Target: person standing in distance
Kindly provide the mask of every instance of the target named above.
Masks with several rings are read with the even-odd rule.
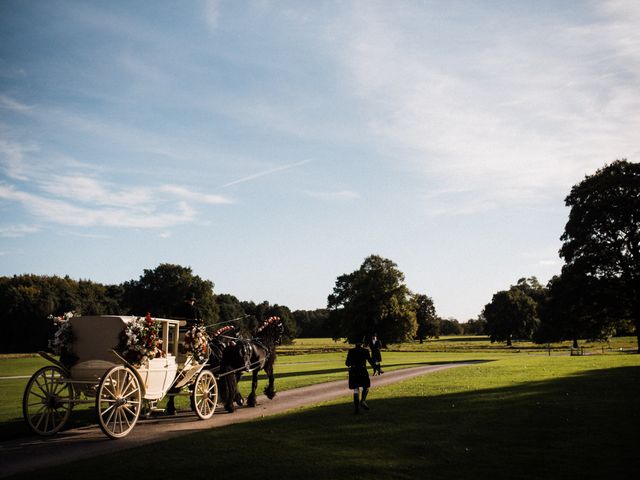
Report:
[[[382,345],[375,332],[371,338],[369,346],[371,351],[371,355],[373,363],[373,375],[379,375],[384,373],[381,369],[381,351]]]
[[[367,361],[373,368],[373,363],[369,351],[362,346],[362,342],[357,341],[354,348],[350,349],[348,352],[345,364],[349,369],[349,375],[348,384],[349,388],[353,390],[353,398],[355,413],[358,414],[361,406],[364,410],[369,410],[366,400],[370,386],[370,380],[366,365]],[[362,388],[362,395],[360,399],[360,388]]]

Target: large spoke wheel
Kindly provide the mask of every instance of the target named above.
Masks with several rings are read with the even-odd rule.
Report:
[[[218,389],[215,377],[211,371],[204,369],[199,374],[196,379],[192,395],[192,404],[199,418],[205,420],[211,418],[215,411],[218,398]]]
[[[99,424],[104,433],[111,438],[122,438],[129,434],[135,425],[140,415],[142,404],[142,394],[140,384],[137,377],[129,368],[122,366],[116,366],[106,372],[99,385],[96,400],[96,408]]]
[[[37,371],[31,378],[28,383],[23,396],[23,416],[30,428],[39,435],[52,435],[58,432],[66,423],[70,415],[73,405],[74,394],[73,387],[66,382],[64,370],[56,366],[46,366]]]

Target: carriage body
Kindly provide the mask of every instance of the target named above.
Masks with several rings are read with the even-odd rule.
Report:
[[[136,423],[144,405],[153,405],[166,396],[169,391],[176,392],[186,386],[189,390],[196,413],[201,418],[211,418],[217,402],[217,384],[213,374],[203,369],[205,363],[200,363],[184,349],[184,334],[179,327],[186,325],[184,321],[157,318],[152,320],[158,328],[157,348],[153,358],[143,357],[138,364],[132,364],[115,350],[130,324],[140,320],[137,316],[77,316],[68,320],[73,335],[70,349],[76,359],[69,369],[45,352],[40,353],[54,364],[39,370],[28,383],[23,399],[23,416],[33,431],[42,435],[51,435],[60,430],[66,422],[73,406],[80,403],[95,403],[100,428],[111,438],[119,438],[127,435]]]
[[[99,382],[108,369],[121,365],[128,366],[128,362],[114,353],[114,347],[120,342],[120,337],[128,324],[136,320],[134,316],[83,316],[69,319],[74,336],[72,349],[78,359],[70,369],[70,380],[86,393],[90,393]],[[140,365],[132,366],[140,379],[143,400],[157,400],[163,398],[173,384],[179,369],[183,367],[178,361],[178,329],[181,321],[168,319],[153,319],[161,324],[161,355],[147,360]],[[180,360],[186,362],[184,355]]]

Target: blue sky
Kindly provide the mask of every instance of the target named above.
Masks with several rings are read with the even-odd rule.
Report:
[[[284,304],[293,309],[324,307],[338,275],[356,270],[370,253],[395,260],[413,291],[433,297],[439,315],[465,320],[477,316],[493,294],[527,275],[545,282],[560,271],[559,239],[569,214],[562,201],[576,182],[617,157],[640,162],[640,3],[633,1],[345,2],[223,2],[81,2],[0,0],[0,276],[27,273],[67,275],[107,283],[128,281],[166,261],[192,267],[194,273],[215,282],[217,293],[231,293],[242,299]]]

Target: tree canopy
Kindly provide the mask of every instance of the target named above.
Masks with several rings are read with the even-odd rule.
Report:
[[[561,239],[563,243],[560,253],[568,265],[587,276],[618,282],[617,303],[626,307],[629,315],[635,325],[638,338],[638,347],[640,352],[640,164],[620,159],[595,172],[573,187],[565,202],[570,209],[569,218]]]
[[[414,297],[416,315],[417,327],[416,337],[421,343],[428,338],[438,338],[440,334],[440,320],[436,313],[434,302],[429,296],[422,294],[416,294]]]
[[[219,314],[213,291],[214,285],[210,280],[204,280],[193,273],[191,268],[172,264],[161,264],[154,269],[145,269],[139,280],[132,280],[123,284],[123,299],[122,303],[127,312],[134,315],[143,316],[148,312],[157,317],[184,317],[186,308],[185,301],[193,296],[196,300],[200,318],[207,324],[217,323]]]
[[[513,286],[508,290],[500,291],[493,295],[492,301],[485,306],[482,314],[486,321],[486,331],[490,336],[491,341],[504,341],[511,347],[513,339],[530,339],[538,326],[537,303],[518,286]]]
[[[412,303],[411,293],[404,283],[404,275],[393,261],[376,255],[368,256],[359,269],[351,273],[342,275],[337,278],[333,292],[328,298],[328,305],[330,320],[336,328],[335,332],[352,343],[366,336],[376,332],[383,342],[388,343],[399,342],[412,339],[417,331],[416,315]]]

